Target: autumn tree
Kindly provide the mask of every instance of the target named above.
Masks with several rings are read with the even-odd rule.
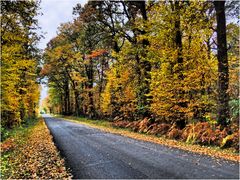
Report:
[[[11,127],[20,124],[24,119],[34,117],[36,114],[36,110],[38,106],[39,94],[39,86],[37,82],[37,75],[39,55],[36,44],[39,38],[35,31],[38,27],[36,17],[38,13],[39,3],[38,1],[1,1],[1,20],[2,24],[1,29],[1,40],[2,54],[1,69],[2,73],[1,80],[1,113],[3,126]]]
[[[42,70],[42,75],[48,77],[50,88],[62,90],[58,93],[61,97],[62,101],[58,102],[62,105],[62,114],[67,114],[86,115],[90,117],[96,117],[99,113],[95,110],[100,102],[100,92],[102,91],[104,82],[104,72],[108,64],[104,57],[108,54],[106,50],[101,49],[101,43],[96,35],[95,27],[91,24],[82,25],[81,18],[76,18],[73,23],[65,23],[60,26],[58,36],[52,39],[45,50],[44,57],[45,65]]]
[[[64,41],[65,39],[61,36],[60,36],[51,40],[48,44],[44,54],[44,58],[45,64],[41,72],[42,77],[43,76],[48,75],[48,79],[50,87],[52,86],[58,89],[58,94],[60,97],[62,105],[61,108],[61,113],[66,115],[71,113],[70,112],[70,96],[69,83],[68,70],[68,66],[66,50],[65,48],[69,48],[69,47],[65,45]]]
[[[74,9],[75,17],[73,21],[60,26],[57,36],[51,40],[45,51],[45,64],[42,71],[49,79],[49,85],[51,90],[50,101],[53,109],[63,114],[68,110],[68,114],[83,115],[93,118],[98,117],[104,117],[129,120],[150,119],[150,123],[168,123],[180,129],[185,128],[187,124],[211,120],[215,122],[219,103],[217,90],[219,86],[218,73],[219,68],[217,63],[219,57],[215,53],[221,51],[221,47],[215,45],[218,40],[218,31],[216,36],[215,27],[218,14],[214,10],[214,3],[209,1],[156,1],[152,2],[138,1],[90,1],[83,7],[77,5]],[[237,26],[233,23],[227,24],[228,41],[231,45],[228,53],[230,72],[229,94],[231,95],[230,104],[234,103],[234,113],[238,94],[236,89],[238,76],[236,72],[238,68],[236,61],[238,55],[235,48],[230,48],[238,43],[235,38]],[[228,84],[226,79],[221,81]]]
[[[144,24],[147,19],[147,6],[145,1],[133,2],[135,1],[118,1],[114,2],[110,1],[90,1],[82,8],[79,4],[75,9],[75,14],[77,11],[82,18],[83,16],[83,21],[88,23],[90,22],[95,23],[95,26],[98,27],[98,32],[101,33],[105,31],[106,33],[101,40],[105,41],[111,37],[110,42],[112,50],[119,54],[124,45],[127,41],[131,43],[134,50],[135,48],[135,66],[134,70],[138,79],[138,86],[136,87],[137,99],[138,103],[137,108],[139,115],[148,116],[149,114],[149,109],[150,97],[146,95],[149,93],[149,85],[150,77],[151,65],[146,59],[146,48],[149,43],[147,39],[139,39],[140,35],[146,34],[144,27],[139,29],[137,22],[142,20]],[[116,61],[118,61],[116,58],[120,56],[115,56]]]
[[[168,121],[172,123],[176,123],[182,129],[185,125],[185,124],[194,120],[198,120],[203,121],[206,114],[214,110],[214,96],[213,91],[215,84],[214,78],[215,76],[215,61],[214,54],[208,52],[208,48],[205,42],[213,32],[209,27],[213,21],[202,21],[202,18],[207,16],[206,12],[208,7],[204,4],[200,2],[190,2],[186,5],[185,2],[174,3],[168,3],[160,2],[159,4],[154,6],[151,11],[152,16],[149,21],[149,31],[151,32],[148,36],[150,43],[148,59],[152,64],[153,68],[152,69],[151,93],[153,100],[151,107],[152,112],[156,114],[161,121]],[[176,22],[173,27],[172,22]]]
[[[239,25],[234,23],[229,23],[227,26],[227,42],[229,47],[228,51],[229,69],[229,89],[228,87],[229,96],[230,102],[229,100],[230,115],[230,119],[229,119],[232,124],[234,122],[238,123],[239,117],[239,69],[239,32]]]

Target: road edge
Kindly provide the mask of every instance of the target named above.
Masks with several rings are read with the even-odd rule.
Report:
[[[240,156],[236,154],[231,153],[225,150],[215,149],[213,147],[209,147],[191,144],[187,144],[176,140],[168,139],[151,135],[144,134],[131,131],[125,129],[109,127],[101,126],[94,124],[89,123],[64,117],[56,117],[52,116],[55,118],[64,120],[72,122],[89,126],[96,129],[102,130],[102,131],[115,134],[120,135],[134,139],[158,144],[166,146],[171,148],[175,148],[198,154],[205,155],[209,156],[216,159],[217,161],[224,160],[228,160],[236,162],[240,162]]]

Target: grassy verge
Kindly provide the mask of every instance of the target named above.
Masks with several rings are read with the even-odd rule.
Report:
[[[104,131],[109,132],[136,139],[156,143],[170,147],[176,148],[184,150],[201,154],[208,155],[214,158],[222,158],[228,160],[236,161],[239,162],[240,158],[239,159],[239,154],[234,152],[234,150],[230,149],[222,149],[218,147],[205,146],[201,146],[196,144],[187,144],[187,143],[162,137],[158,137],[153,135],[149,135],[142,133],[133,132],[132,130],[124,128],[125,129],[113,127],[109,121],[103,120],[93,120],[85,118],[81,118],[69,116],[55,116],[55,117],[64,119],[70,121],[79,123],[87,125],[91,127],[99,129]]]
[[[16,127],[12,129],[8,129],[1,127],[1,142],[2,142],[11,137],[16,137],[17,133],[19,135],[25,136],[23,135],[28,133],[26,132],[38,122],[38,119],[36,118],[34,119],[29,119],[25,120],[25,122],[20,126]]]
[[[10,132],[7,139],[1,143],[1,179],[49,179],[54,178],[58,179],[71,178],[71,174],[67,171],[64,165],[64,160],[60,156],[52,140],[52,137],[49,132],[43,120],[41,119],[29,122],[29,124],[22,127],[17,128]]]

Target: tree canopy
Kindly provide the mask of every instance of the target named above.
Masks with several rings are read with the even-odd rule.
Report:
[[[38,1],[14,1],[1,1],[1,73],[1,124],[5,127],[12,127],[20,124],[27,118],[33,117],[37,114],[37,110],[39,98],[39,84],[37,79],[37,75],[39,70],[39,51],[36,46],[40,36],[36,34],[36,30],[38,27],[36,17],[38,13],[39,5]]]
[[[209,1],[90,1],[83,7],[79,4],[73,9],[74,21],[60,25],[58,35],[49,42],[44,54],[44,66],[40,75],[48,77],[50,90],[49,108],[52,113],[83,115],[93,118],[120,118],[132,121],[145,118],[150,118],[159,123],[163,122],[174,123],[180,128],[184,128],[189,123],[207,121],[209,117],[224,126],[232,122],[237,122],[238,115],[234,114],[231,109],[236,106],[238,90],[237,71],[239,67],[236,62],[238,55],[236,48],[238,44],[237,30],[239,25],[233,22],[226,22],[225,16],[232,17],[236,15],[236,3]]]

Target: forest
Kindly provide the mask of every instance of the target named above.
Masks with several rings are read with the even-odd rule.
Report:
[[[58,29],[58,34],[48,43],[46,48],[42,53],[37,49],[36,44],[40,37],[36,34],[37,24],[36,17],[38,10],[39,4],[33,1],[1,1],[1,16],[2,21],[1,32],[1,44],[2,50],[1,71],[1,105],[2,127],[11,127],[21,124],[27,118],[35,116],[38,112],[39,92],[40,81],[47,82],[49,89],[49,97],[43,101],[48,113],[69,116],[81,116],[93,119],[105,119],[112,122],[115,127],[129,128],[142,133],[165,136],[174,139],[180,139],[190,143],[197,143],[205,145],[232,146],[237,150],[239,149],[239,18],[239,3],[235,1],[147,1],[106,1],[88,1],[83,7],[79,4],[73,8],[74,21],[61,24]]]
[[[37,33],[38,26],[36,17],[39,9],[39,2],[29,1],[1,1],[1,135],[5,128],[12,128],[20,125],[26,121],[26,119],[33,118],[38,114],[37,109],[39,105],[40,90],[39,87],[40,80],[38,75],[41,69],[40,64],[40,52],[37,47],[37,43],[40,37]]]

